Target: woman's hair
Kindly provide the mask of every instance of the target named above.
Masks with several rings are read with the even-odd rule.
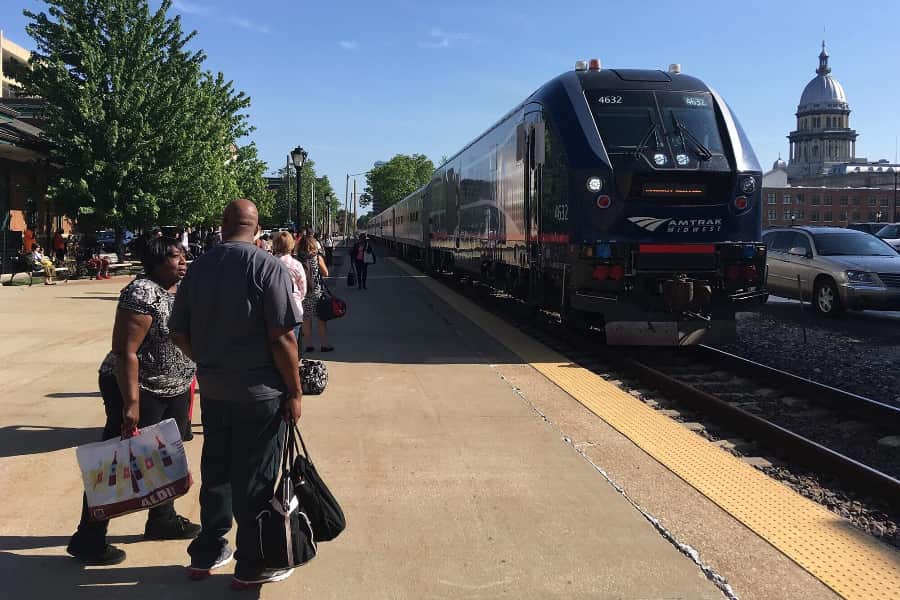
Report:
[[[172,238],[160,237],[148,241],[145,248],[141,253],[140,260],[146,275],[150,276],[161,265],[167,260],[170,248],[174,248],[180,251],[183,250],[179,242]]]
[[[315,238],[311,235],[308,234],[304,237],[303,237],[299,244],[299,252],[305,252],[309,254],[316,254],[318,251],[318,247]]]
[[[272,241],[272,248],[273,254],[280,255],[290,255],[294,248],[295,244],[293,237],[286,231],[282,231],[274,234]]]

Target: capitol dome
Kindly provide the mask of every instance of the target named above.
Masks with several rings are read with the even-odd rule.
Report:
[[[781,157],[779,154],[779,158],[775,161],[772,168],[773,170],[786,169],[788,165],[787,164]]]
[[[798,115],[814,112],[833,110],[849,111],[849,105],[842,85],[830,75],[831,69],[827,62],[829,57],[823,41],[822,50],[819,56],[819,67],[816,71],[817,76],[808,83],[804,89],[797,111]]]

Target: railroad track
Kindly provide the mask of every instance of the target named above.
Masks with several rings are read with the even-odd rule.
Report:
[[[573,332],[561,325],[557,314],[530,311],[522,302],[483,283],[450,273],[433,275],[505,320],[514,322],[520,329],[579,364],[596,372],[618,371],[610,375],[619,378],[628,373],[638,382],[631,387],[654,388],[678,405],[688,407],[699,413],[704,426],[727,430],[730,435],[761,446],[787,463],[807,469],[819,479],[836,481],[839,489],[874,505],[876,513],[883,507],[900,506],[900,452],[895,448],[879,444],[877,440],[900,434],[900,409],[706,346],[658,350],[641,349],[612,351],[598,346],[598,335],[587,332]]]
[[[667,397],[693,409],[739,436],[758,443],[789,462],[834,477],[855,491],[882,499],[896,506],[900,504],[900,457],[895,449],[878,441],[900,433],[900,409],[706,346],[699,346],[676,351],[631,352],[615,360],[642,382],[661,391]]]

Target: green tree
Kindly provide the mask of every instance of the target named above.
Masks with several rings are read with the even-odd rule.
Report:
[[[369,171],[366,176],[366,188],[360,198],[359,206],[364,207],[373,204],[380,211],[393,205],[429,181],[434,170],[434,164],[425,155],[419,154],[408,155],[398,154],[385,163]]]
[[[37,44],[28,68],[14,74],[27,92],[47,100],[45,132],[52,145],[51,160],[61,166],[50,193],[72,215],[81,207],[90,207],[101,221],[112,225],[141,226],[156,222],[168,224],[208,222],[218,218],[225,203],[240,194],[242,187],[255,188],[244,178],[258,166],[243,165],[235,141],[251,132],[244,111],[250,100],[221,75],[203,72],[204,53],[185,49],[195,32],[184,34],[179,17],[167,18],[172,0],[163,0],[158,9],[152,12],[147,0],[46,0],[47,12],[24,12],[31,21],[26,29]]]
[[[239,148],[235,164],[238,188],[240,197],[252,200],[257,206],[260,214],[270,220],[274,212],[275,206],[275,192],[267,188],[267,183],[264,175],[267,169],[266,163],[258,158],[258,150],[254,142]]]

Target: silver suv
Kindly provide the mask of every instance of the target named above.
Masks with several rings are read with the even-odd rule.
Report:
[[[809,299],[817,312],[827,316],[836,316],[846,309],[900,310],[900,254],[892,247],[874,235],[858,231],[836,227],[796,226],[798,227],[768,229],[761,237],[768,247],[767,264],[767,288],[771,294],[784,297]]]

